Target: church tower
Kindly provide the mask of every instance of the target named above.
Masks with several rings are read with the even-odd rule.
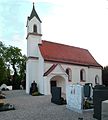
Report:
[[[41,23],[42,23],[35,9],[34,4],[33,2],[33,6],[32,11],[30,15],[31,16],[27,18],[27,27],[26,25],[27,29],[27,59],[28,57],[26,64],[26,93],[29,93],[31,84],[34,80],[37,84],[39,82],[38,77],[39,79],[38,75],[39,69],[39,49],[38,45],[41,44],[42,40],[41,42],[41,35],[42,37],[41,30]]]

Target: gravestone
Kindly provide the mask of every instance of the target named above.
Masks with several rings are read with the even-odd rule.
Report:
[[[83,105],[83,86],[78,84],[73,84],[75,85],[68,85],[66,89],[66,96],[67,104],[67,108],[77,112],[82,113]]]
[[[102,119],[103,120],[108,120],[108,100],[106,100],[102,102],[102,115],[101,113],[102,117],[101,116]]]
[[[52,87],[51,89],[52,99],[51,97],[51,102],[56,104],[61,105],[66,104],[66,100],[63,100],[65,99],[61,97],[61,87]]]
[[[6,90],[7,89],[7,85],[6,84],[2,84],[1,86],[1,90]]]
[[[92,83],[86,83],[84,86],[84,97],[88,97],[86,98],[89,99],[91,98],[92,88]]]
[[[94,112],[93,117],[99,120],[101,120],[101,113],[102,105],[102,101],[104,101],[108,99],[108,87],[105,87],[101,85],[94,87],[93,92],[93,100],[94,108]]]
[[[30,90],[30,94],[34,96],[39,94],[37,86],[37,84],[34,80],[33,83],[31,85]]]

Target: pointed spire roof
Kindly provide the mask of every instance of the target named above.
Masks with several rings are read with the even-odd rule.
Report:
[[[39,17],[36,11],[34,5],[34,1],[33,3],[33,7],[30,17],[27,18],[30,20],[35,16],[40,22],[42,22]]]

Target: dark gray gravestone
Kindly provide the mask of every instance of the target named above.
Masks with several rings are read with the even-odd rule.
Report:
[[[56,104],[61,105],[66,104],[66,100],[63,100],[65,99],[61,97],[61,87],[52,87],[51,89],[52,99],[51,97],[51,102],[55,103]]]
[[[84,97],[90,97],[91,88],[90,88],[89,84],[85,84],[84,87]]]
[[[102,106],[101,108],[102,102],[103,101],[108,99],[108,87],[99,86],[95,86],[97,87],[94,87],[93,92],[93,100],[94,108],[94,112],[93,117],[99,120],[101,120],[101,112]]]
[[[50,88],[53,89],[50,91],[52,91],[51,95],[52,94],[51,102],[52,102],[59,105],[62,104],[61,101],[61,87],[54,87]]]

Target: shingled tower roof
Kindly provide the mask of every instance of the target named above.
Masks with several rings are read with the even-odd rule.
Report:
[[[41,22],[42,22],[39,17],[35,9],[34,4],[33,2],[33,7],[30,17],[27,18],[30,20],[34,17],[35,17]]]

